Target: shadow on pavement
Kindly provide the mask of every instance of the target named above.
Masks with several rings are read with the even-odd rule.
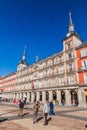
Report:
[[[22,116],[28,115],[29,113],[28,111],[26,114],[25,112]]]
[[[5,121],[9,119],[6,118],[2,119],[4,118],[0,119],[0,123]]]
[[[50,120],[51,122],[52,118],[50,116],[47,121],[48,121],[48,124]]]
[[[7,113],[0,114],[0,116],[5,115],[11,113],[17,112],[19,110],[12,110],[14,111],[5,112]]]
[[[18,120],[22,119],[31,118],[33,117],[33,114],[25,113],[21,116],[17,116],[19,115],[13,116],[11,116],[1,117],[0,122],[6,121],[9,120],[7,121],[14,120]]]
[[[43,117],[40,117],[36,120],[39,121],[43,119]]]
[[[87,128],[87,125],[84,126]]]

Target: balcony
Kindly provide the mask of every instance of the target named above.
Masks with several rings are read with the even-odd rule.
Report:
[[[71,68],[66,71],[69,73],[71,73],[75,71],[75,69],[73,68]]]
[[[82,67],[78,68],[77,72],[83,72],[87,71],[87,65],[86,67]]]
[[[58,76],[60,77],[66,74],[65,73],[64,71],[63,71],[59,71]]]
[[[87,57],[87,54],[81,55],[80,53],[80,58],[84,58]]]
[[[62,60],[59,60],[58,64],[60,64],[64,63],[64,60],[60,59]]]

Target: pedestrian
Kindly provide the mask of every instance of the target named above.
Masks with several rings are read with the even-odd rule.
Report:
[[[38,118],[38,111],[40,107],[40,105],[38,101],[35,103],[34,102],[33,111],[33,124],[38,123],[37,116]]]
[[[19,112],[18,116],[22,116],[23,114],[24,102],[23,100],[20,100],[19,105]]]
[[[51,115],[55,115],[54,110],[54,106],[53,101],[50,101],[49,105],[50,109],[49,114]]]
[[[48,123],[47,118],[49,111],[48,101],[45,101],[44,107],[43,108],[43,112],[45,120],[44,125],[47,125]]]
[[[16,104],[16,99],[14,97],[13,103]]]
[[[60,101],[56,100],[56,105],[59,105],[59,102]]]

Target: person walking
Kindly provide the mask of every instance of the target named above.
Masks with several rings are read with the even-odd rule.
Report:
[[[49,114],[51,115],[55,115],[54,108],[54,106],[53,101],[50,101],[49,105],[50,109]]]
[[[24,102],[25,101],[21,100],[19,102],[19,112],[18,116],[22,116],[23,114]]]
[[[40,107],[40,105],[38,101],[35,103],[34,102],[33,111],[33,123],[34,125],[37,121],[38,124],[37,116],[38,118],[38,111]]]
[[[46,100],[43,108],[43,112],[45,120],[44,126],[45,125],[49,124],[48,123],[47,118],[49,112],[48,101],[47,102]]]

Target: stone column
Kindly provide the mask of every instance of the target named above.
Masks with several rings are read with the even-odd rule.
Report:
[[[70,90],[65,90],[65,94],[66,104],[64,105],[68,106],[71,106],[71,97]]]
[[[52,91],[49,91],[49,101],[52,101],[53,99],[53,95]]]
[[[13,99],[15,99],[15,93],[13,93]]]
[[[18,93],[18,99],[20,99],[20,93]]]
[[[16,99],[18,99],[18,94],[17,92]]]
[[[84,90],[81,88],[79,88],[78,91],[78,100],[79,104],[78,107],[83,107],[83,108],[87,107],[85,96]]]
[[[27,92],[27,101],[25,102],[29,103],[30,99],[30,94],[31,93]]]
[[[22,93],[20,93],[20,99],[22,99]]]
[[[57,90],[57,99],[59,103],[60,106],[61,104],[61,90]]]
[[[39,101],[40,97],[40,92],[36,92],[36,101]]]
[[[43,104],[45,102],[46,98],[46,92],[44,90],[42,93],[42,98]]]
[[[23,99],[24,101],[25,93],[25,92],[23,92]]]
[[[11,92],[9,95],[10,99],[14,98],[13,97]]]
[[[33,91],[31,93],[31,101],[33,104],[34,100],[35,95]]]

